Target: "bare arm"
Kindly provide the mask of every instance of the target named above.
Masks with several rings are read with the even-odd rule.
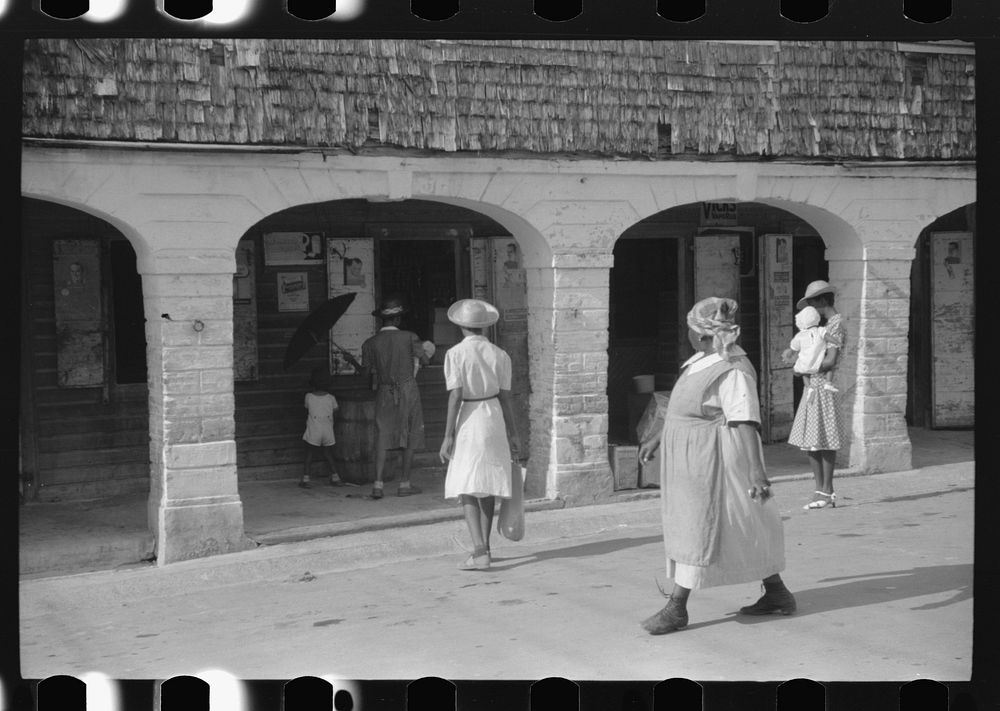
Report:
[[[762,504],[771,496],[770,483],[767,478],[759,441],[759,435],[757,429],[757,423],[748,421],[732,421],[727,424],[735,429],[739,447],[742,453],[741,466],[748,467],[749,478],[751,483],[751,488],[748,493],[752,499],[759,499]]]
[[[661,431],[655,431],[649,435],[649,437],[640,444],[638,456],[641,462],[646,462],[652,459],[660,445]]]
[[[513,415],[513,409],[509,390],[501,390],[499,392],[499,399],[503,414],[512,455],[517,460],[522,460],[522,446],[516,422]]]
[[[835,367],[839,357],[839,353],[840,349],[836,346],[828,345],[822,362],[818,368],[818,373],[827,372],[831,370]]]
[[[462,388],[457,388],[449,391],[446,419],[446,427],[443,441],[439,451],[439,456],[442,462],[449,460],[453,457],[457,421],[462,398]]]

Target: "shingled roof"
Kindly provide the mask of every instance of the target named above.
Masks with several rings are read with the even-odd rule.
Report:
[[[479,41],[163,39],[31,39],[25,46],[23,135],[27,137],[101,139],[105,140],[359,148],[376,144],[416,149],[665,158],[670,155],[808,157],[836,159],[970,159],[975,157],[974,59],[971,55],[938,53],[904,54],[891,42],[790,42],[749,44],[702,41],[572,40]]]

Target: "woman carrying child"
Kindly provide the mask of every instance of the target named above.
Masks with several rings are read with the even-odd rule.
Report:
[[[839,393],[832,383],[846,336],[841,316],[834,307],[835,289],[825,281],[819,280],[809,284],[803,297],[795,306],[801,310],[812,306],[825,321],[825,332],[822,336],[823,355],[821,359],[813,353],[815,372],[801,373],[796,369],[796,375],[803,377],[804,388],[787,443],[805,451],[811,462],[815,481],[815,492],[813,498],[804,508],[811,509],[834,507],[836,498],[833,487],[833,476],[837,451],[844,445],[845,441],[839,409]]]
[[[442,462],[449,460],[445,483],[445,498],[461,501],[473,545],[473,552],[459,567],[463,570],[486,570],[491,562],[489,539],[497,497],[510,498],[512,494],[512,452],[518,459],[521,447],[510,399],[512,370],[510,357],[505,351],[488,341],[482,331],[499,320],[499,311],[489,303],[476,299],[465,299],[456,302],[448,309],[448,319],[462,329],[464,339],[446,352],[444,363],[445,383],[449,393],[445,435],[439,453]]]
[[[333,446],[335,442],[333,419],[334,414],[339,408],[336,398],[330,393],[330,376],[325,367],[317,367],[312,371],[310,382],[312,391],[305,394],[305,406],[308,412],[305,432],[303,438],[306,444],[306,451],[303,476],[298,486],[304,488],[311,488],[310,473],[314,454],[320,452],[330,466],[330,485],[340,486],[344,483],[337,473],[333,455]]]

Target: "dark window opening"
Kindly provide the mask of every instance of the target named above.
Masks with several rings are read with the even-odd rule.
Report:
[[[141,278],[136,269],[136,255],[128,241],[113,241],[110,247],[111,279],[111,301],[114,353],[115,382],[119,384],[145,383],[147,379],[145,323]]]
[[[368,130],[367,141],[372,142],[381,142],[380,114],[378,109],[374,107],[368,109]]]
[[[658,141],[657,148],[657,158],[663,158],[672,154],[672,124],[659,123],[657,127],[657,137]]]
[[[404,317],[402,326],[417,333],[422,340],[433,340],[434,308],[445,308],[457,299],[456,256],[456,242],[452,240],[384,240],[379,242],[379,290],[382,298],[401,296],[409,311]]]

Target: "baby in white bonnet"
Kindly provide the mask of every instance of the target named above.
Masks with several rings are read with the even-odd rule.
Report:
[[[799,329],[789,344],[786,360],[791,360],[792,354],[797,353],[793,368],[794,372],[804,375],[816,374],[825,356],[826,348],[825,339],[826,329],[819,325],[821,318],[819,312],[811,306],[806,306],[795,315],[795,325]]]

